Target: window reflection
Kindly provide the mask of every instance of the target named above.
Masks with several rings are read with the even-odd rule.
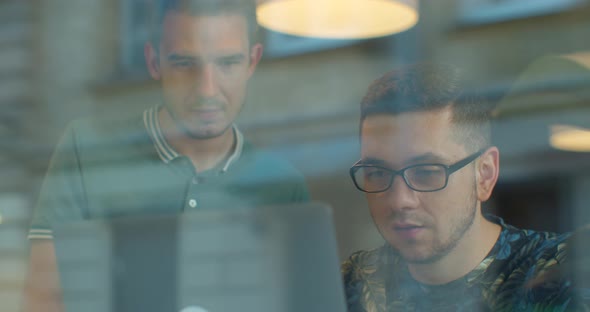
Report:
[[[359,158],[359,103],[370,82],[388,70],[417,61],[451,63],[463,68],[471,91],[498,103],[492,138],[500,148],[501,164],[499,183],[485,209],[496,213],[510,223],[524,228],[562,232],[573,231],[590,223],[590,153],[586,151],[569,151],[553,148],[550,139],[555,127],[565,126],[588,130],[590,126],[590,60],[590,6],[582,1],[542,1],[544,5],[530,5],[533,1],[488,1],[450,0],[446,1],[421,1],[419,25],[404,33],[370,40],[330,41],[284,36],[261,29],[260,37],[269,48],[249,84],[246,102],[236,122],[245,137],[260,148],[292,163],[304,176],[312,199],[329,203],[334,209],[334,218],[340,259],[344,261],[353,251],[380,246],[383,242],[373,223],[363,194],[357,192],[348,175],[348,167]],[[0,4],[0,301],[3,311],[18,311],[21,304],[30,244],[27,238],[34,206],[51,157],[60,138],[71,121],[89,116],[117,120],[129,115],[138,115],[163,100],[158,84],[149,77],[144,58],[144,44],[150,35],[149,23],[157,16],[157,5],[145,0],[103,1],[50,1],[37,4],[27,1],[7,0]],[[85,281],[97,279],[96,272],[81,271],[79,292],[92,285]],[[143,164],[130,162],[120,171],[132,176]],[[186,207],[198,208],[202,201],[186,196]],[[130,193],[124,192],[109,200],[119,202],[130,201]],[[144,198],[153,203],[163,198],[154,190]],[[580,284],[588,284],[587,275],[580,271]],[[223,196],[209,191],[210,198]],[[145,180],[134,187],[150,184]]]

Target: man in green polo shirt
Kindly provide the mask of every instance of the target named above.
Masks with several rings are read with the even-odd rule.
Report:
[[[249,79],[254,72],[262,54],[263,47],[255,38],[257,26],[254,1],[226,0],[163,1],[160,31],[145,47],[145,57],[151,77],[161,83],[163,103],[152,107],[136,118],[122,122],[98,120],[83,120],[72,123],[66,131],[56,150],[41,191],[29,234],[31,245],[30,267],[25,294],[25,311],[62,311],[51,227],[59,223],[78,220],[152,214],[175,214],[198,209],[227,209],[306,201],[309,196],[302,175],[285,161],[255,149],[246,142],[234,122],[243,104]]]

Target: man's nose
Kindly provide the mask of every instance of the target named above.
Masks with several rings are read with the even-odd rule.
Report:
[[[218,89],[218,84],[214,64],[205,64],[202,68],[198,78],[198,84],[197,88],[200,96],[205,97],[212,97],[217,95]]]
[[[418,192],[410,188],[406,183],[404,179],[401,175],[396,175],[393,180],[391,186],[385,193],[386,198],[390,208],[393,210],[398,211],[414,209],[418,206],[419,202],[418,197]]]

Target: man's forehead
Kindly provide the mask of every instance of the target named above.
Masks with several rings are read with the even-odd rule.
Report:
[[[247,22],[245,16],[237,13],[223,13],[207,15],[193,15],[183,12],[171,11],[166,14],[162,27],[162,40],[169,44],[181,42],[190,43],[205,43],[224,42],[248,46],[248,35]]]
[[[451,131],[450,115],[442,111],[436,112],[426,111],[424,112],[411,112],[392,115],[384,114],[369,116],[363,121],[361,137],[361,152],[363,158],[375,158],[402,164],[415,159],[419,160],[427,158],[434,160],[445,160],[451,153],[450,149],[457,149],[457,144],[452,140]]]
[[[377,127],[391,129],[394,127],[410,127],[415,124],[418,125],[428,125],[440,127],[451,126],[452,122],[451,122],[453,113],[452,108],[446,106],[446,108],[434,110],[415,111],[403,112],[394,114],[386,113],[379,113],[367,116],[363,122],[363,126]]]

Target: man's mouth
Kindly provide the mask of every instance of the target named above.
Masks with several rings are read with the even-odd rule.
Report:
[[[219,106],[215,105],[198,105],[189,107],[189,111],[202,112],[216,111],[220,111],[223,109]]]
[[[411,239],[416,237],[419,233],[423,231],[425,227],[423,225],[410,223],[395,223],[392,228],[394,232],[401,236],[407,239]]]
[[[189,109],[189,111],[194,114],[198,115],[199,118],[204,119],[211,119],[218,118],[223,112],[223,110],[219,107],[194,107]]]

